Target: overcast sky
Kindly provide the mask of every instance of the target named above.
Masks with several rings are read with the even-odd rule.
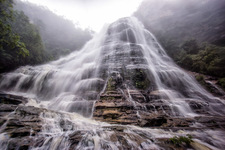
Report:
[[[119,18],[129,16],[137,9],[140,4],[142,0],[24,0],[22,1],[27,1],[41,5],[47,6],[49,9],[60,15],[64,16],[69,19],[73,21],[75,23],[79,22],[79,25],[83,28],[90,28],[97,32],[100,30],[105,23],[110,23],[118,19]]]

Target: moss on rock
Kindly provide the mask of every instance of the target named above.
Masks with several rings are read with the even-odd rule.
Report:
[[[146,71],[142,69],[136,69],[132,70],[132,79],[131,79],[135,88],[144,90],[148,88],[150,85],[150,80],[148,79]]]

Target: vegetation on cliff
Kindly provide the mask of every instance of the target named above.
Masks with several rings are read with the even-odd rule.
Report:
[[[178,0],[174,3],[170,1],[164,0],[159,1],[144,1],[140,6],[135,15],[140,20],[144,23],[145,27],[155,34],[155,35],[166,51],[174,60],[177,64],[186,69],[192,71],[200,73],[217,77],[219,80],[218,84],[219,84],[223,87],[225,87],[221,79],[225,77],[225,54],[224,39],[225,29],[224,25],[225,21],[225,17],[224,13],[225,3],[219,0],[211,1],[213,0],[190,1],[186,1]]]
[[[29,22],[29,20],[23,13],[15,11],[12,8],[13,1],[12,0],[8,1],[5,0],[1,0],[0,3],[1,10],[0,13],[0,26],[1,30],[0,37],[0,58],[1,56],[0,65],[0,72],[7,71],[19,66],[32,63],[35,64],[35,63],[39,63],[44,60],[43,56],[44,58],[43,52],[44,52],[41,40],[37,28]]]
[[[80,49],[86,42],[92,38],[91,33],[93,31],[91,31],[87,29],[84,30],[77,26],[71,21],[67,19],[66,19],[62,16],[57,15],[48,9],[48,8],[27,2],[23,2],[19,0],[16,0],[15,3],[14,7],[16,10],[23,11],[29,18],[32,23],[36,25],[40,32],[40,35],[42,39],[45,50],[47,51],[49,55],[52,59],[56,59],[63,55],[69,54],[73,51]]]
[[[89,30],[83,30],[80,28],[75,26],[72,22],[54,14],[54,13],[45,8],[32,4],[19,1],[15,1],[16,3],[12,0],[0,0],[0,27],[1,31],[0,36],[0,72],[4,72],[9,71],[15,69],[20,66],[27,65],[34,65],[43,63],[52,60],[57,59],[59,56],[67,54],[73,51],[81,48],[84,44],[87,41],[91,38],[91,34]]]
[[[167,51],[168,54],[181,66],[187,69],[192,71],[210,75],[218,77],[224,77],[225,75],[224,68],[225,70],[225,47],[223,47],[206,43],[198,44],[196,40],[193,39],[185,41],[184,43],[179,46],[175,45],[172,41],[166,41],[162,39],[161,38],[162,43]]]

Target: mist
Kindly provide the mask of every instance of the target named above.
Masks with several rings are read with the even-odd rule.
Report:
[[[221,0],[103,0],[33,0],[23,1],[15,0],[0,0],[0,131],[0,149],[9,150],[17,149],[26,150],[134,150],[160,150],[164,149],[181,150],[225,150],[225,144],[225,48],[225,2]]]
[[[223,78],[225,74],[224,71],[225,67],[225,52],[224,48],[225,44],[225,0],[197,0],[199,1],[191,0],[187,1],[179,0],[161,0],[157,1],[151,0],[147,0],[142,2],[142,3],[138,9],[134,14],[142,23],[143,21],[144,26],[155,35],[167,52],[173,59],[178,65],[188,70],[204,74],[216,76],[220,78]]]
[[[40,5],[47,7],[52,11],[57,14],[63,16],[68,19],[71,20],[77,25],[83,29],[88,28],[95,31],[95,32],[99,32],[104,25],[104,24],[113,22],[120,18],[130,16],[137,9],[141,2],[141,0],[122,0],[124,1],[118,0],[66,0],[62,1],[58,0],[27,0],[27,1]]]
[[[50,55],[53,59],[59,58],[61,56],[71,53],[71,52],[79,50],[86,42],[92,38],[93,31],[89,29],[85,28],[84,29],[80,27],[75,24],[70,20],[63,16],[58,15],[52,12],[47,6],[43,6],[28,2],[24,2],[17,0],[14,5],[14,9],[18,11],[22,11],[28,16],[31,23],[36,25],[37,26],[41,36],[45,49]]]
[[[225,28],[224,24],[225,20],[225,12],[224,14],[225,0],[190,0],[186,1],[182,0],[157,0],[159,1],[151,0],[145,0],[141,5],[134,15],[140,19],[145,25],[149,29],[156,34],[160,34],[167,35],[171,38],[175,39],[179,39],[179,42],[192,38],[196,38],[198,41],[202,42],[223,43],[222,39],[224,39],[223,37]]]

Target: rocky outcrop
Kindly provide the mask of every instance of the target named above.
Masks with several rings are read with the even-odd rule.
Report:
[[[143,127],[166,128],[175,129],[173,130],[182,129],[189,129],[191,130],[199,128],[192,126],[197,122],[203,124],[208,128],[220,128],[224,129],[225,123],[223,117],[216,116],[218,117],[213,116],[209,117],[210,116],[207,112],[207,104],[204,104],[197,101],[191,100],[190,99],[189,104],[195,112],[203,114],[207,114],[208,115],[197,116],[193,118],[183,117],[177,117],[172,115],[172,111],[170,107],[166,105],[165,100],[159,98],[165,96],[157,90],[148,94],[141,91],[136,91],[131,91],[126,91],[126,97],[123,96],[121,92],[112,91],[108,91],[100,96],[100,100],[95,103],[95,108],[93,116],[96,120],[107,122],[114,124],[130,124],[139,126]]]
[[[207,75],[202,74],[194,72],[188,71],[186,72],[188,73],[194,77],[196,78],[196,79],[206,90],[214,95],[223,99],[225,99],[225,93],[224,89],[217,84],[218,82],[218,78]]]
[[[37,108],[23,105],[28,102],[28,99],[21,96],[11,95],[2,93],[1,95],[0,93],[0,122],[1,128],[0,133],[6,138],[10,138],[10,140],[2,141],[2,146],[4,145],[8,145],[7,148],[10,149],[16,149],[18,148],[23,149],[27,149],[31,146],[33,146],[35,139],[31,137],[33,137],[37,135],[41,130],[42,126],[42,122],[40,118],[39,117],[40,113],[44,110]]]
[[[150,94],[149,99],[144,98],[148,94],[143,91],[129,91],[131,97],[133,101],[124,100],[124,98],[120,92],[112,91],[107,91],[106,93],[102,94],[100,100],[96,102],[94,114],[94,118],[97,120],[103,121],[119,125],[111,125],[107,124],[101,125],[89,123],[87,121],[81,122],[78,116],[75,117],[75,120],[71,120],[71,114],[53,111],[26,105],[29,100],[24,97],[6,94],[1,94],[0,99],[1,114],[0,119],[0,136],[2,140],[0,143],[3,148],[11,150],[18,149],[24,150],[29,149],[59,149],[67,147],[69,149],[80,149],[84,148],[95,149],[111,149],[116,146],[119,149],[159,149],[168,149],[173,150],[180,149],[185,150],[189,148],[196,149],[211,149],[204,144],[198,142],[206,139],[200,134],[211,129],[222,131],[223,133],[225,122],[223,117],[208,116],[206,117],[201,116],[190,119],[186,118],[179,118],[171,117],[166,113],[170,113],[170,109],[162,105],[162,100],[159,99],[160,92],[155,91]],[[120,125],[123,124],[135,125],[143,127],[153,127],[151,128],[142,128]],[[204,125],[204,127],[199,127],[193,123],[200,123]],[[192,137],[200,140],[193,140],[186,134],[191,134]],[[147,101],[155,102],[151,105],[147,105]],[[140,103],[145,105],[147,107],[141,107]],[[168,136],[167,130],[170,130],[170,136]],[[154,128],[160,128],[164,130],[152,129]],[[133,100],[139,99],[138,103]],[[182,129],[183,134],[179,133]],[[192,141],[190,143],[184,141]],[[215,144],[211,143],[212,145],[216,146]],[[199,134],[193,134],[197,132]]]
[[[78,56],[69,59],[73,62],[67,64],[65,60],[65,66],[57,65],[57,67],[62,68],[62,72],[54,75],[58,70],[52,74],[52,79],[46,79],[49,75],[49,71],[42,73],[42,67],[39,72],[34,72],[35,80],[32,71],[27,74],[18,73],[22,80],[15,79],[20,83],[16,87],[15,91],[26,84],[31,80],[42,85],[31,86],[28,91],[36,91],[35,95],[39,98],[40,104],[31,106],[30,100],[26,98],[19,96],[7,94],[2,94],[0,98],[0,126],[0,136],[2,149],[37,149],[41,150],[50,149],[140,149],[196,149],[193,147],[211,147],[212,149],[225,147],[223,134],[225,135],[224,128],[225,126],[223,106],[217,99],[207,97],[208,94],[190,77],[186,75],[183,71],[176,67],[157,42],[152,35],[143,29],[135,28],[140,25],[137,23],[131,23],[135,20],[124,18],[115,23],[111,24],[107,31],[99,56],[99,60],[93,60],[89,62],[90,55],[82,59],[88,60],[86,65],[80,67],[85,69],[80,73],[78,69],[73,72],[69,72],[67,67],[76,64],[72,60]],[[3,85],[11,85],[11,77],[7,77]],[[145,37],[151,39],[147,45],[142,43],[147,43]],[[138,45],[137,41],[141,41]],[[75,69],[75,66],[70,69]]]
[[[159,101],[158,103],[152,104],[146,103],[150,100],[145,98],[147,97],[143,95],[144,93],[140,91],[136,91],[132,90],[133,91],[125,91],[125,95],[124,95],[120,92],[112,91],[108,91],[100,96],[100,100],[97,101],[95,105],[94,118],[97,120],[105,121],[110,123],[123,124],[130,124],[142,126],[160,126],[168,122],[165,118],[166,114],[166,111],[169,111],[169,108],[166,106],[162,106]],[[154,112],[158,110],[159,114]]]
[[[209,103],[205,102],[195,99],[186,99],[185,102],[196,115],[197,116],[186,116],[176,115],[176,108],[170,106],[168,97],[164,91],[154,90],[146,90],[134,89],[130,90],[125,88],[125,81],[117,82],[116,78],[112,78],[108,81],[106,87],[105,92],[100,95],[100,99],[96,102],[94,107],[93,118],[100,121],[107,122],[113,124],[134,125],[142,127],[150,127],[167,129],[171,129],[175,131],[180,129],[193,130],[201,128],[214,128],[224,129],[225,123],[223,116],[216,116],[209,113],[210,108]],[[196,123],[202,126],[195,126]]]

